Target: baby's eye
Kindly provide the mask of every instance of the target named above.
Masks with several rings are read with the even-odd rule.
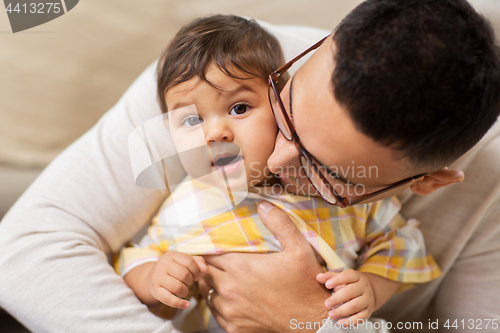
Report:
[[[244,104],[235,104],[230,111],[230,115],[239,115],[243,114],[249,110],[250,108],[248,105]]]
[[[188,116],[181,121],[181,126],[192,127],[196,126],[202,123],[203,121],[202,119],[197,116]]]

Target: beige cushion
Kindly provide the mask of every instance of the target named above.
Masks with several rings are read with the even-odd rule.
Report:
[[[235,14],[252,17],[276,24],[308,25],[332,30],[348,12],[358,4],[361,0],[309,0],[237,1],[221,0],[217,1],[195,0],[176,1],[150,0],[146,2],[131,0],[86,0],[79,2],[74,9],[56,20],[17,34],[9,34],[10,27],[6,12],[0,11],[0,37],[2,48],[0,55],[0,66],[2,73],[0,84],[0,120],[0,162],[25,167],[44,167],[67,146],[91,127],[101,115],[113,105],[142,70],[156,58],[169,40],[181,26],[194,18],[213,13]],[[500,6],[497,0],[471,0],[473,4],[491,19],[496,28],[500,32]]]
[[[23,166],[45,166],[66,147],[91,127],[119,98],[136,77],[155,59],[180,27],[196,17],[217,13],[234,14],[251,17],[277,24],[296,24],[316,26],[331,30],[359,0],[314,0],[305,2],[300,0],[246,1],[214,1],[196,0],[176,1],[150,0],[146,2],[133,0],[86,0],[79,2],[74,9],[57,19],[29,30],[12,35],[6,13],[0,10],[0,37],[2,48],[0,55],[0,66],[2,73],[0,84],[0,162]]]

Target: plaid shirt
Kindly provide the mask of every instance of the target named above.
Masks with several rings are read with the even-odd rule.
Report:
[[[263,194],[249,193],[243,196],[240,203],[233,207],[228,196],[219,190],[196,181],[192,180],[181,183],[164,203],[154,218],[146,236],[136,245],[124,248],[115,262],[115,270],[123,276],[135,267],[150,261],[157,261],[162,254],[168,251],[184,252],[191,255],[220,254],[231,252],[273,253],[281,251],[281,245],[262,222],[257,212],[257,203],[262,200],[267,200],[287,213],[306,239],[321,257],[327,269],[331,271],[340,271],[350,268],[407,284],[427,282],[440,276],[440,271],[432,256],[426,253],[423,237],[418,228],[418,222],[414,220],[405,221],[398,212],[401,206],[398,200],[394,197],[373,203],[342,208],[331,205],[319,197],[309,197],[286,194]],[[197,217],[200,222],[183,220],[183,216]]]
[[[327,270],[340,271],[350,268],[363,272],[375,274],[402,283],[399,291],[409,288],[415,283],[423,283],[439,277],[441,273],[433,258],[427,255],[422,235],[415,220],[405,221],[398,212],[402,206],[395,197],[373,203],[342,208],[328,204],[323,198],[271,193],[273,188],[254,188],[253,190],[267,190],[267,194],[245,193],[239,195],[232,192],[232,197],[218,189],[188,178],[180,184],[163,204],[144,237],[138,245],[124,248],[115,262],[115,270],[123,276],[132,269],[147,262],[155,261],[167,251],[183,252],[191,255],[220,254],[231,252],[273,253],[281,251],[281,245],[262,222],[257,212],[258,201],[266,200],[285,211],[303,235],[320,256]],[[173,324],[184,332],[210,331],[218,326],[213,317],[208,306],[197,290],[196,283],[191,289],[191,309],[180,312],[162,305],[150,310],[158,316],[168,319],[173,317]]]

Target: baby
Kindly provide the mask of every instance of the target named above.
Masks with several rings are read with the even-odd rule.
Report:
[[[188,176],[181,184],[169,184],[172,192],[153,221],[147,234],[137,246],[124,249],[114,266],[141,301],[150,306],[162,303],[172,308],[187,309],[196,305],[186,299],[195,283],[208,269],[201,256],[234,252],[270,253],[281,251],[281,245],[260,220],[257,211],[258,201],[266,200],[285,211],[310,243],[326,271],[316,279],[336,293],[349,286],[352,296],[332,297],[324,301],[329,308],[342,307],[352,309],[343,320],[368,319],[396,290],[413,283],[426,282],[438,277],[440,272],[432,257],[426,254],[422,236],[414,221],[405,221],[398,213],[400,206],[394,197],[374,203],[342,208],[330,205],[320,197],[288,194],[267,168],[267,160],[273,151],[278,129],[268,99],[268,75],[285,62],[278,40],[253,21],[234,16],[217,15],[196,20],[182,29],[165,50],[158,63],[158,97],[174,142]],[[200,326],[207,327],[209,313],[203,299],[198,298],[198,315],[202,322]],[[330,277],[345,274],[350,282],[342,286],[331,285]],[[194,331],[200,329],[193,323],[195,316],[184,320],[183,331]],[[278,89],[283,88],[287,78],[284,74],[280,79]]]

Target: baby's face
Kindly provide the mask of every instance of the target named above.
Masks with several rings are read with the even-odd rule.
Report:
[[[268,101],[268,84],[259,78],[242,80],[234,79],[220,71],[214,64],[207,69],[206,78],[212,85],[196,77],[175,86],[167,91],[165,98],[168,109],[168,123],[177,152],[191,151],[191,154],[180,154],[182,163],[187,172],[195,178],[221,169],[234,189],[235,185],[240,189],[257,185],[270,175],[266,162],[273,151],[278,129]]]

